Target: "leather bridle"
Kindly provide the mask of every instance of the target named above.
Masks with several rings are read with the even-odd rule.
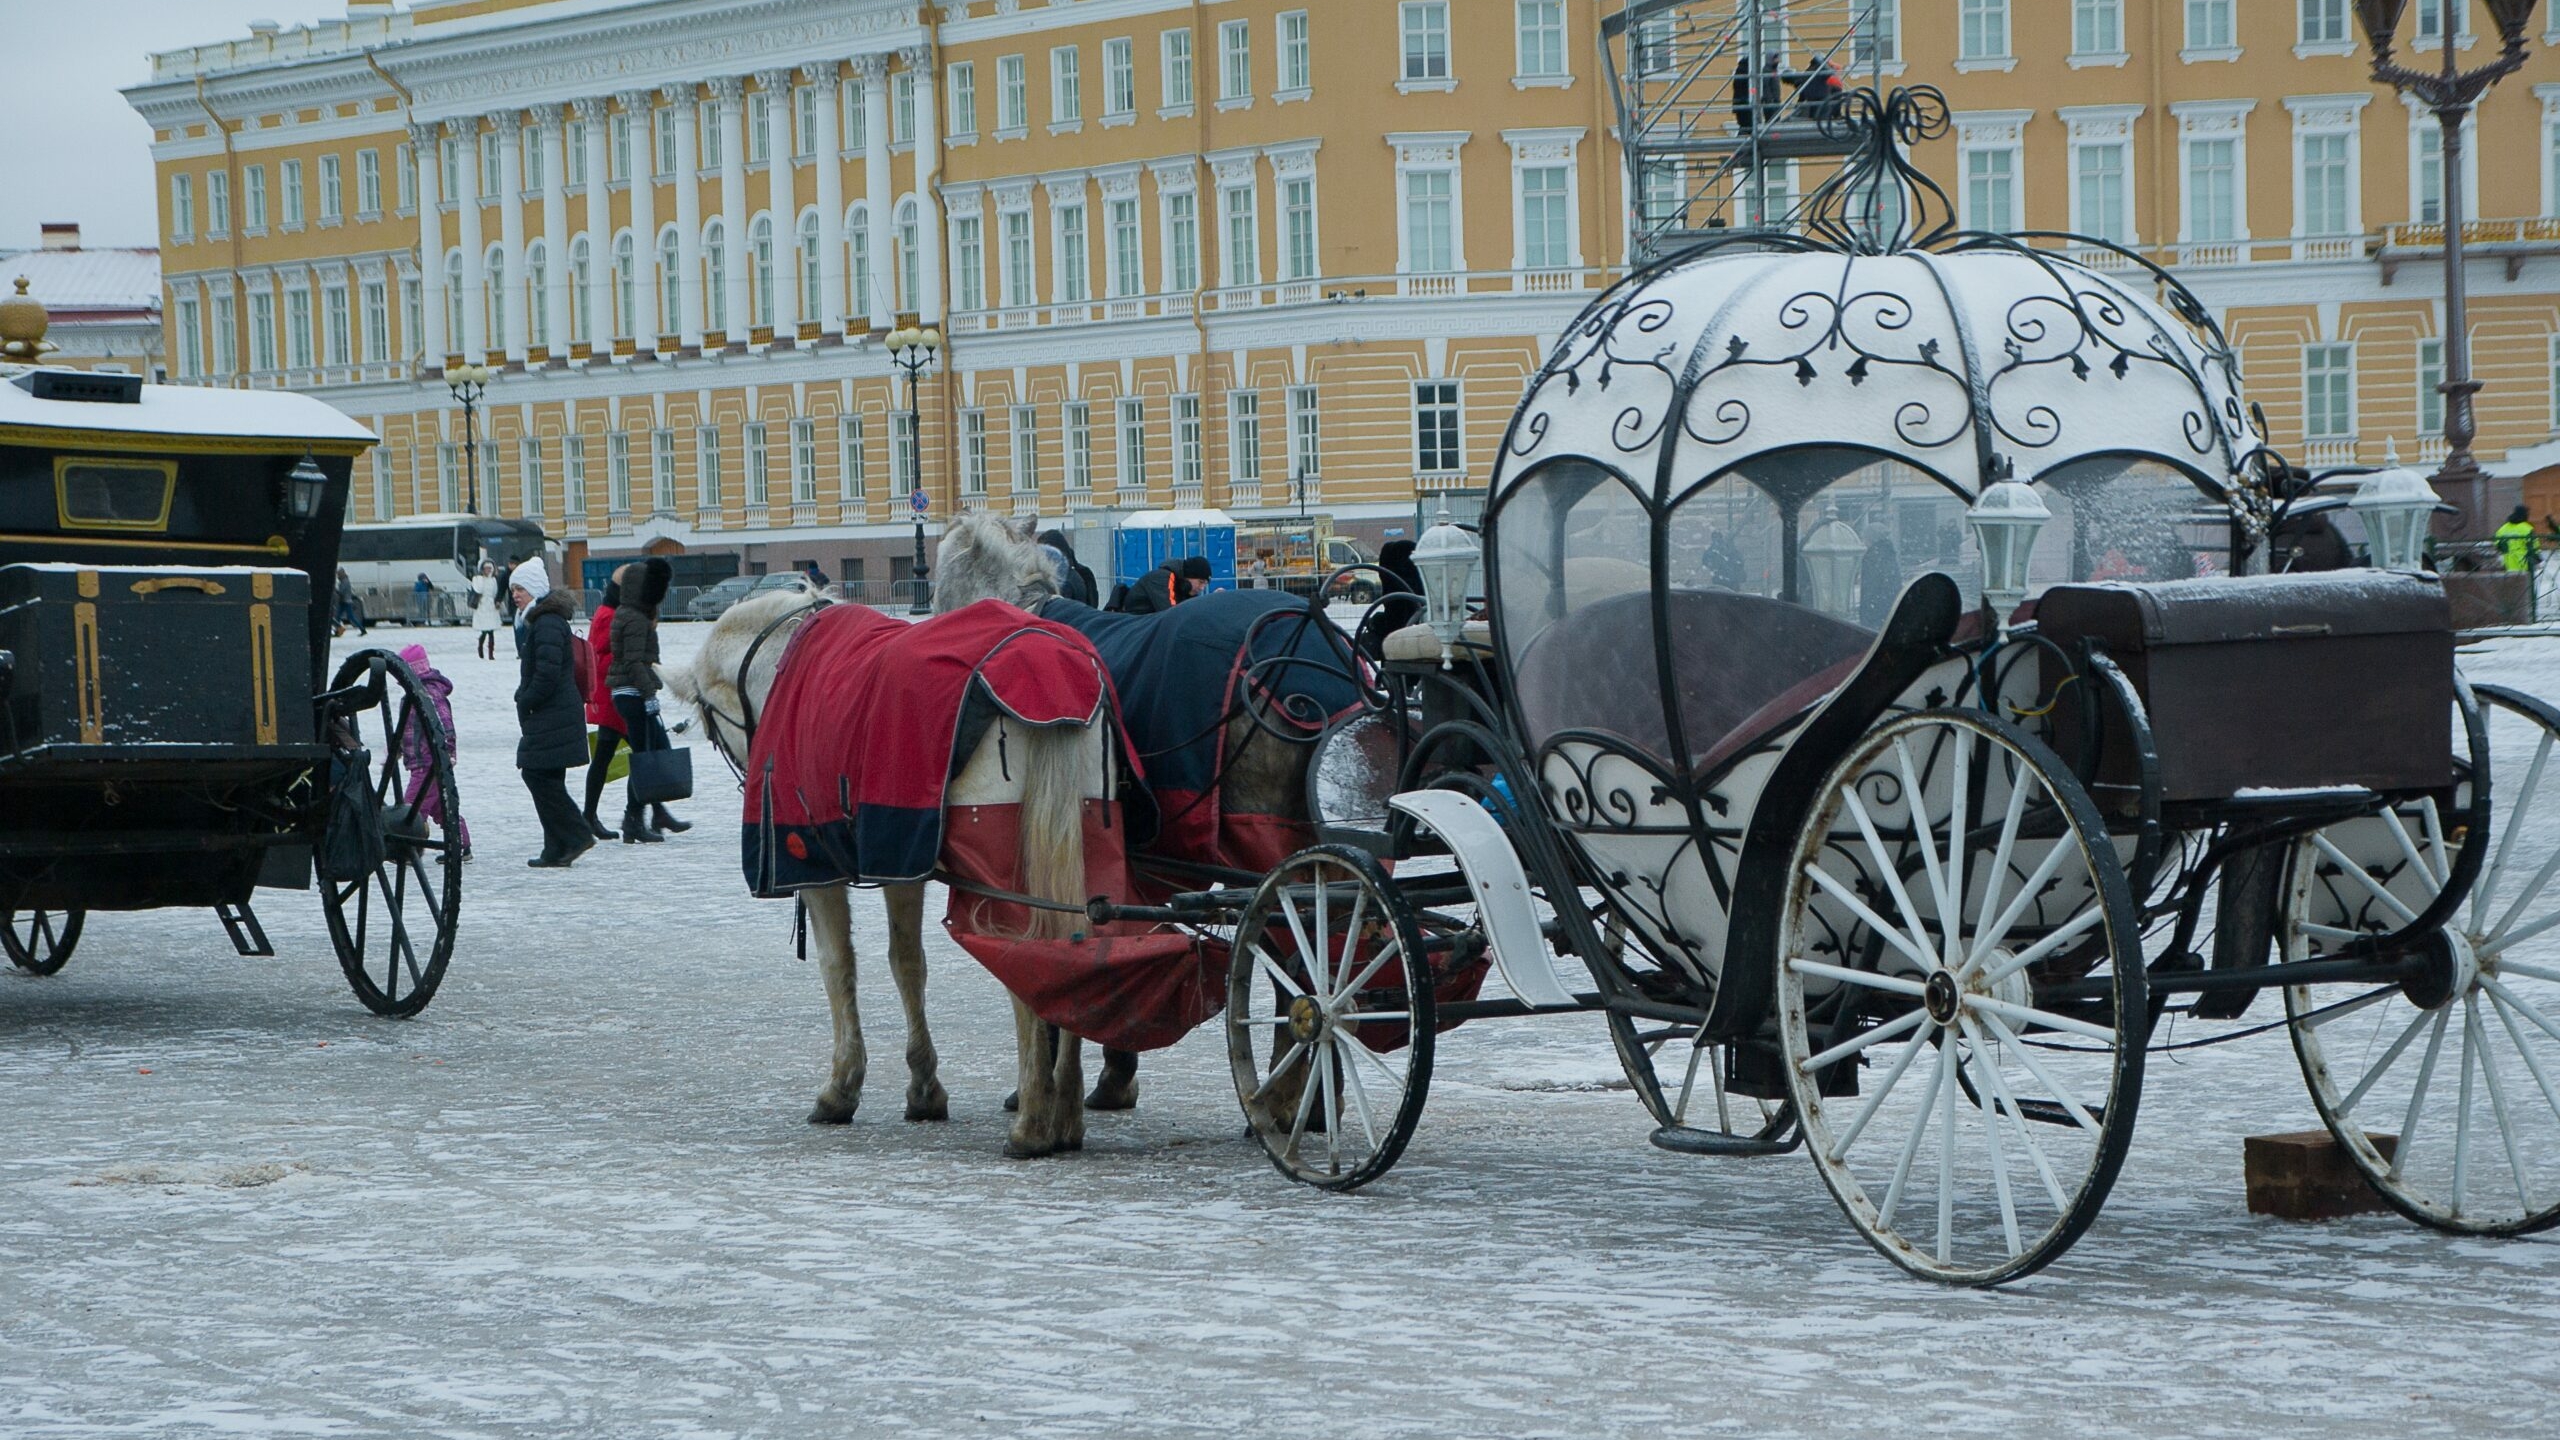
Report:
[[[787,625],[807,617],[838,602],[822,593],[813,595],[808,603],[776,617],[759,631],[746,650],[733,677],[733,687],[741,698],[741,714],[735,718],[721,714],[705,695],[694,702],[704,717],[705,729],[713,745],[743,785],[745,781],[743,756],[750,752],[756,728],[755,702],[746,681],[762,648]],[[723,722],[735,729],[742,738],[735,755],[721,740],[719,732]]]

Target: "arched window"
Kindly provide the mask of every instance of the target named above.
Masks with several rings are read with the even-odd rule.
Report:
[[[549,257],[546,243],[538,240],[528,246],[526,264],[526,300],[531,344],[548,346],[551,342],[547,298],[549,275]]]
[[[776,322],[776,257],[772,218],[768,216],[757,216],[752,223],[750,231],[751,269],[751,309],[754,325],[770,327]]]
[[[821,316],[822,297],[820,279],[821,252],[819,219],[814,211],[803,215],[799,224],[800,308],[803,319],[816,318],[830,322],[835,318]]]
[[[896,240],[899,288],[897,310],[914,312],[920,304],[920,270],[919,216],[917,201],[911,196],[900,203],[896,213]]]
[[[659,278],[661,297],[658,329],[662,334],[680,332],[683,327],[681,251],[679,237],[671,225],[661,233],[659,241]]]
[[[506,335],[506,312],[507,281],[505,252],[502,246],[491,246],[485,257],[487,309],[487,339],[493,347],[503,347]]]
[[[726,283],[725,227],[722,221],[715,219],[704,229],[701,248],[703,269],[705,330],[726,332],[728,325]]]
[[[616,308],[614,331],[617,337],[627,338],[633,335],[637,315],[636,239],[627,229],[616,238],[614,254],[614,301]]]
[[[857,203],[848,210],[845,230],[849,248],[849,311],[856,315],[869,316],[874,298],[874,283],[867,204]]]
[[[463,348],[465,306],[463,257],[458,250],[448,253],[445,263],[446,349],[450,352],[460,352]]]
[[[588,301],[592,282],[592,250],[589,238],[581,233],[571,244],[571,270],[568,299],[569,332],[568,341],[574,341],[589,334],[590,322]]]

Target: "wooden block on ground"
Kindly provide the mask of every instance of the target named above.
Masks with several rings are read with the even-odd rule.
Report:
[[[2244,1167],[2248,1212],[2299,1221],[2315,1221],[2389,1210],[2327,1130],[2245,1137]],[[2393,1152],[2396,1136],[2372,1135],[2376,1147],[2387,1157]]]

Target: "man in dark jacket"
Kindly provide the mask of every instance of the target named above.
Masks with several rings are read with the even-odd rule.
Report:
[[[1125,613],[1144,615],[1168,610],[1208,589],[1213,577],[1207,558],[1195,555],[1152,569],[1131,586],[1124,605]]]
[[[1070,539],[1063,530],[1053,528],[1039,535],[1039,543],[1055,552],[1054,562],[1061,570],[1057,588],[1061,596],[1089,606],[1100,606],[1100,594],[1095,574],[1079,560]]]
[[[565,785],[566,771],[589,763],[583,707],[574,672],[571,623],[577,608],[567,593],[552,590],[544,562],[538,556],[521,563],[508,578],[516,608],[520,674],[514,697],[522,734],[516,760],[541,822],[544,838],[541,853],[527,862],[532,868],[565,868],[595,843]]]

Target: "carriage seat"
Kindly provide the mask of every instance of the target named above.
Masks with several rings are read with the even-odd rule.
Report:
[[[1436,663],[1442,658],[1440,641],[1428,623],[1415,623],[1401,628],[1388,635],[1382,646],[1382,658],[1389,663]],[[1482,619],[1472,619],[1465,622],[1460,638],[1453,648],[1461,657],[1469,652],[1488,653],[1491,647],[1490,623]]]
[[[1852,675],[1872,644],[1874,632],[1791,602],[1721,590],[1674,589],[1666,595],[1672,661],[1688,754],[1683,765],[1672,758],[1649,620],[1651,595],[1631,592],[1583,606],[1538,635],[1520,658],[1517,674],[1519,702],[1534,741],[1568,730],[1600,731],[1650,756],[1665,768],[1703,777],[1818,703]]]

